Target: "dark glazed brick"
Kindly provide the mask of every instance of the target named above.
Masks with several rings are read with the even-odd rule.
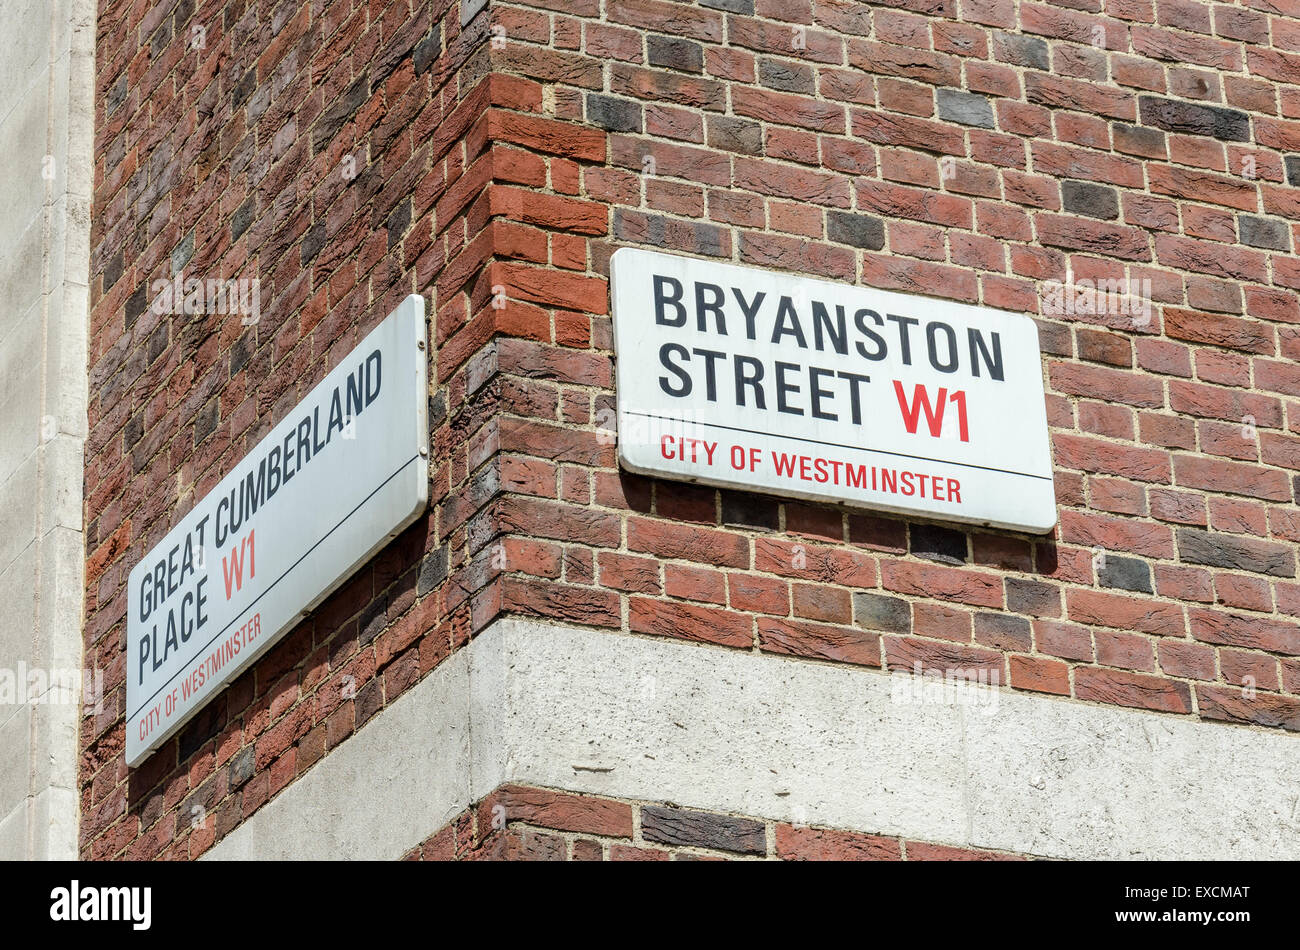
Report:
[[[1287,155],[1285,159],[1286,179],[1288,184],[1294,186],[1300,186],[1300,155]]]
[[[332,139],[369,96],[369,76],[362,75],[337,99],[323,112],[311,129],[312,154],[319,152],[322,146]]]
[[[359,729],[383,707],[382,685],[382,679],[377,678],[372,680],[359,690],[355,699],[355,728]]]
[[[1039,38],[997,31],[994,35],[994,56],[1000,61],[1016,65],[1047,71],[1049,67],[1049,54],[1047,41]]]
[[[386,605],[383,599],[377,599],[366,607],[361,613],[358,619],[358,628],[359,632],[358,641],[360,646],[365,647],[374,641],[384,629],[387,623]]]
[[[707,135],[707,143],[710,147],[750,155],[760,155],[763,149],[763,138],[762,129],[759,123],[750,120],[719,116],[710,116],[708,120]]]
[[[1157,127],[1169,132],[1197,135],[1206,135],[1225,141],[1250,141],[1250,121],[1246,112],[1151,96],[1140,96],[1139,100],[1141,121],[1145,125]]]
[[[148,295],[148,285],[142,285],[127,299],[125,307],[125,326],[128,331],[139,316],[149,307],[152,298]]]
[[[1061,186],[1063,207],[1066,211],[1104,220],[1112,220],[1118,217],[1119,211],[1118,196],[1114,189],[1100,185],[1076,181],[1064,181]]]
[[[670,247],[674,250],[723,257],[729,232],[720,227],[702,222],[681,221],[657,215],[647,215],[619,207],[615,209],[613,234],[618,239],[664,247]]]
[[[762,854],[766,852],[766,833],[764,823],[755,820],[668,807],[644,806],[641,810],[641,823],[642,835],[646,840],[669,845],[690,846],[750,854]]]
[[[106,115],[111,117],[125,99],[127,92],[127,75],[125,70],[108,90],[106,101]]]
[[[811,95],[815,94],[816,86],[812,69],[807,66],[774,59],[764,58],[759,61],[759,82],[766,87],[782,91]]]
[[[172,22],[168,20],[163,22],[153,34],[151,38],[151,52],[156,59],[166,48],[170,42],[173,36],[172,27]]]
[[[443,546],[425,556],[421,562],[417,585],[417,594],[422,596],[433,590],[445,580],[448,574],[448,566],[449,554],[447,546]]]
[[[897,553],[905,553],[907,549],[907,526],[905,522],[890,518],[861,515],[850,515],[848,521],[849,539],[852,544],[882,549]]]
[[[417,77],[424,73],[438,56],[441,50],[441,22],[434,27],[434,29],[415,48],[413,59],[414,70]]]
[[[827,238],[832,241],[870,250],[877,251],[883,249],[885,236],[883,221],[875,217],[838,211],[828,211],[826,224]]]
[[[1007,577],[1005,583],[1007,602],[1007,609],[1012,612],[1037,616],[1058,616],[1060,611],[1060,595],[1058,589],[1052,585],[1022,578]]]
[[[215,399],[210,401],[198,414],[195,421],[195,435],[194,442],[196,446],[209,436],[216,428],[218,420],[218,403]]]
[[[180,274],[193,258],[195,243],[195,233],[192,228],[176,246],[171,253],[171,266],[173,275]]]
[[[636,102],[588,92],[586,103],[587,122],[609,131],[622,132],[640,132],[642,125],[642,107]]]
[[[218,734],[225,722],[226,714],[226,704],[223,698],[218,697],[205,706],[179,733],[179,751],[180,761],[185,761],[207,742]]]
[[[256,759],[254,746],[250,745],[239,752],[232,758],[229,764],[229,785],[232,790],[237,788],[251,778],[254,772]]]
[[[1118,556],[1107,552],[1099,559],[1098,584],[1103,587],[1153,594],[1150,565],[1141,559]]]
[[[1288,251],[1290,247],[1290,225],[1286,220],[1265,218],[1244,214],[1238,214],[1238,224],[1241,242],[1249,246],[1265,249]]]
[[[232,104],[235,109],[240,108],[257,87],[257,68],[249,68],[235,84],[232,91]]]
[[[238,241],[248,228],[252,220],[252,216],[254,197],[252,195],[236,209],[231,218],[231,242]]]
[[[105,291],[109,290],[120,278],[124,269],[124,264],[123,251],[119,249],[117,253],[105,264],[103,282],[103,287]]]
[[[326,235],[325,222],[318,222],[309,229],[303,237],[300,248],[300,261],[305,266],[313,260],[325,243]]]
[[[1207,532],[1190,528],[1177,530],[1179,556],[1185,562],[1245,571],[1281,577],[1295,577],[1294,550],[1289,546]]]
[[[398,245],[410,224],[412,210],[409,196],[397,206],[390,215],[385,225],[387,234],[389,248],[393,248]]]
[[[992,105],[985,96],[950,89],[940,88],[936,96],[939,116],[943,119],[965,125],[987,129],[995,129],[995,123]]]
[[[974,619],[975,641],[981,644],[1003,650],[1022,652],[1027,652],[1032,649],[1032,628],[1028,619],[1007,613],[978,613]]]
[[[703,72],[703,47],[698,43],[675,37],[651,35],[646,38],[649,65],[698,74]]]
[[[914,524],[910,526],[911,544],[911,553],[916,556],[947,564],[958,565],[966,562],[968,549],[967,538],[964,532],[932,525]]]
[[[722,521],[723,525],[765,530],[776,530],[779,525],[779,503],[775,500],[745,493],[723,491],[722,496]]]
[[[895,633],[906,633],[911,631],[911,616],[910,603],[905,599],[864,592],[854,593],[854,615],[856,625],[863,628]]]
[[[232,344],[230,352],[230,375],[232,378],[247,366],[251,358],[255,342],[250,333],[245,333]]]
[[[139,413],[127,421],[124,431],[124,442],[126,451],[131,451],[143,435],[144,425],[144,417],[143,413]]]
[[[708,8],[747,15],[753,15],[755,11],[754,0],[700,0],[700,6]]]

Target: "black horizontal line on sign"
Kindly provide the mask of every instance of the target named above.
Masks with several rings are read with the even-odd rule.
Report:
[[[695,421],[625,409],[624,414],[675,422],[698,426],[706,426],[725,430],[827,446],[855,451],[859,451],[942,464],[989,471],[1051,481],[1052,477],[992,467],[909,454],[832,442],[738,427],[709,422]]]
[[[281,581],[364,505],[411,464],[420,457],[416,455],[406,461],[358,504],[268,586],[229,623],[206,643],[192,654],[190,659],[184,664],[133,712],[128,715],[128,720],[133,718],[192,664],[193,660],[203,654],[216,640],[221,638],[240,619],[247,616],[249,611]]]

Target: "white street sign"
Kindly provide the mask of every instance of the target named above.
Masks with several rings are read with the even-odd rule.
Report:
[[[137,765],[427,508],[428,495],[427,349],[423,298],[412,295],[354,349],[132,569],[128,580],[127,765]]]
[[[611,288],[617,371],[618,440],[621,465],[636,473],[953,521],[1047,533],[1057,521],[1037,327],[1026,315],[625,247],[611,258]]]

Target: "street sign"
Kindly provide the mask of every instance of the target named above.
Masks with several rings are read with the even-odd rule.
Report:
[[[619,459],[624,468],[645,475],[1044,534],[1057,522],[1037,325],[1023,314],[625,247],[611,258],[611,290],[616,360]]]
[[[128,597],[127,764],[134,767],[317,606],[348,577],[422,513],[428,503],[428,359],[423,298],[409,296],[305,396],[130,572]]]

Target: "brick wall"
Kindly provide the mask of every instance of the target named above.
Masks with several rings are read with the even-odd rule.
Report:
[[[478,631],[507,613],[871,667],[991,669],[1011,688],[1218,720],[1300,729],[1300,517],[1293,503],[1300,460],[1300,303],[1300,3],[1259,0],[1246,4],[911,0],[876,5],[838,0],[495,0],[465,28],[452,0],[100,4],[87,495],[87,658],[109,670],[105,713],[82,724],[82,854],[196,857]],[[1039,314],[1061,521],[1053,537],[973,531],[622,475],[615,465],[607,264],[614,248],[635,244]],[[123,766],[125,576],[136,561],[364,332],[411,291],[430,300],[437,346],[431,510],[138,770]],[[153,314],[148,285],[178,269],[207,276],[260,277],[262,321]],[[1152,314],[1041,314],[1048,286],[1065,278],[1150,281]]]
[[[1295,581],[1300,522],[1293,500],[1300,463],[1299,259],[1300,143],[1300,5],[1264,0],[1246,5],[1082,1],[1056,4],[909,0],[874,5],[833,0],[618,0],[560,3],[494,3],[494,68],[538,84],[531,100],[555,115],[554,140],[576,142],[581,125],[608,132],[606,160],[523,182],[548,198],[493,206],[517,220],[518,245],[500,247],[494,278],[519,303],[543,307],[530,342],[500,339],[499,371],[528,378],[501,428],[506,575],[499,582],[504,610],[867,666],[990,669],[1013,688],[1225,721],[1300,728],[1300,588]],[[591,292],[615,247],[638,244],[1039,314],[1061,522],[1050,539],[911,523],[846,510],[620,476],[596,428],[611,408],[605,295]],[[1044,314],[1049,285],[1069,279],[1150,282],[1152,313]],[[545,231],[552,267],[573,275],[538,287]]]
[[[197,857],[466,640],[472,587],[448,583],[449,568],[464,561],[464,522],[492,481],[482,473],[483,431],[496,406],[491,393],[470,400],[449,353],[481,346],[485,324],[468,319],[488,301],[482,266],[491,249],[485,107],[490,97],[484,16],[463,30],[456,0],[371,2],[102,3],[98,43],[96,209],[93,224],[89,437],[86,468],[87,580],[86,660],[107,669],[104,712],[82,723],[81,850],[86,857]],[[412,291],[436,301],[440,365],[449,367],[430,399],[433,456],[430,510],[143,764],[130,771],[124,765],[126,576],[142,555],[372,327]],[[149,285],[176,271],[202,278],[259,278],[262,316],[250,327],[239,314],[155,314]]]

